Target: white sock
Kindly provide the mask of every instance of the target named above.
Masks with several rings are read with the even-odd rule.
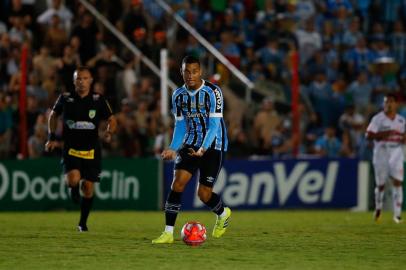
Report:
[[[393,202],[394,216],[396,217],[400,217],[401,215],[403,199],[403,193],[402,186],[396,187],[395,185],[392,189]]]
[[[226,212],[224,208],[223,212],[218,216],[221,218],[227,217],[226,216]]]
[[[377,210],[381,210],[383,205],[384,190],[380,191],[378,187],[376,187],[375,190],[375,207]]]
[[[166,225],[165,228],[165,232],[169,232],[169,233],[173,234],[174,228],[174,226],[170,226]]]

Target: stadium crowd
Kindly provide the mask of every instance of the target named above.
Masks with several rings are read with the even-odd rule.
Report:
[[[169,75],[178,86],[182,83],[178,68],[183,55],[191,54],[200,58],[205,65],[206,77],[221,85],[225,92],[226,102],[225,118],[228,122],[230,143],[229,159],[255,156],[281,158],[291,157],[293,142],[290,108],[291,76],[290,56],[296,49],[300,56],[300,156],[352,157],[369,158],[371,150],[363,136],[369,119],[381,107],[383,95],[388,92],[396,93],[402,105],[406,98],[406,1],[354,0],[210,0],[167,0],[173,9],[205,37],[255,84],[256,92],[261,94],[258,105],[246,104],[238,94],[235,78],[205,50],[203,46],[159,7],[154,0],[123,0],[119,1],[89,0],[93,5],[151,60],[158,65],[161,48],[169,48]],[[160,113],[160,80],[135,56],[108,32],[78,1],[46,0],[8,0],[0,3],[0,158],[16,158],[19,151],[18,111],[21,76],[20,58],[23,46],[28,47],[26,113],[28,129],[28,147],[29,159],[54,154],[43,151],[47,135],[46,122],[50,108],[62,91],[72,91],[72,73],[78,65],[92,66],[95,79],[94,90],[104,94],[111,103],[118,119],[118,131],[111,145],[105,145],[103,155],[108,156],[145,157],[158,155],[164,146],[165,138],[172,135],[170,124],[166,127]],[[406,107],[401,105],[400,113],[406,116]]]

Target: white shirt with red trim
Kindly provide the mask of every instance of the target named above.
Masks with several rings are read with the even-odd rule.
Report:
[[[394,119],[389,118],[383,111],[374,116],[369,124],[367,128],[367,132],[377,133],[379,132],[391,130],[393,131],[393,134],[382,140],[374,140],[374,148],[385,147],[392,147],[401,146],[403,143],[403,136],[405,132],[405,126],[406,122],[405,118],[398,114],[396,114]]]

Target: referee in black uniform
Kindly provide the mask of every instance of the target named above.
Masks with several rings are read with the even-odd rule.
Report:
[[[80,220],[77,229],[82,232],[88,231],[87,222],[93,199],[94,184],[100,181],[101,165],[101,153],[100,144],[98,136],[98,128],[101,120],[108,120],[107,129],[105,133],[105,138],[108,143],[111,139],[111,135],[115,131],[117,123],[110,106],[106,99],[102,95],[91,90],[93,79],[89,68],[85,67],[78,67],[73,75],[73,81],[75,88],[75,92],[70,92],[62,93],[57,100],[49,116],[48,123],[48,130],[49,136],[46,146],[47,151],[51,151],[59,145],[56,139],[55,133],[57,125],[58,116],[62,115],[63,123],[63,152],[62,163],[66,182],[70,188],[72,200],[77,203],[80,202],[81,210]],[[83,180],[82,186],[83,198],[80,200],[79,185],[81,180]]]

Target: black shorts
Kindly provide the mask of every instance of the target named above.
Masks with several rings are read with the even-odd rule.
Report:
[[[64,175],[70,171],[75,169],[80,171],[81,178],[93,182],[100,182],[101,166],[101,152],[99,147],[94,149],[94,159],[88,159],[82,158],[69,154],[69,147],[66,147],[63,151],[63,156],[61,162],[63,167]]]
[[[210,149],[207,150],[202,157],[193,157],[189,155],[189,148],[193,148],[197,152],[198,148],[187,146],[185,146],[179,150],[175,162],[174,170],[182,169],[194,174],[198,169],[200,173],[199,179],[199,183],[205,186],[213,187],[224,162],[225,152],[220,150]]]

